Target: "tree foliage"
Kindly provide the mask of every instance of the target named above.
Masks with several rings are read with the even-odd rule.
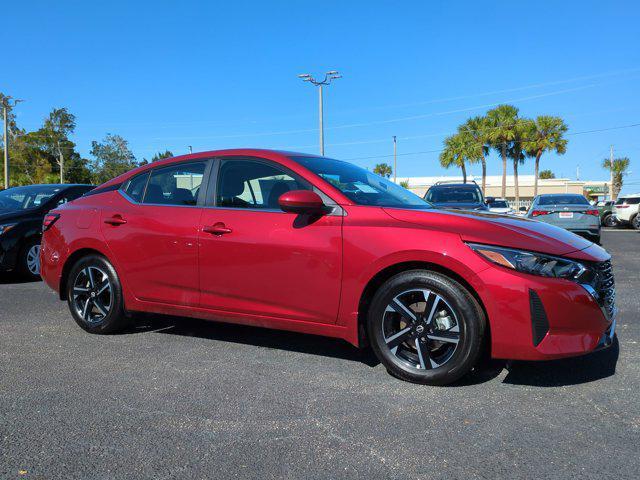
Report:
[[[375,165],[373,172],[383,177],[388,178],[392,175],[393,171],[391,166],[385,163],[380,163]]]
[[[128,143],[124,138],[118,135],[107,134],[102,142],[93,141],[90,154],[94,157],[91,162],[91,166],[94,181],[99,184],[103,183],[136,167],[135,157],[129,148]]]
[[[630,162],[629,158],[625,157],[620,158],[615,158],[612,163],[608,157],[603,160],[602,167],[612,172],[613,176],[613,194],[612,198],[616,199],[622,189],[624,181],[623,177],[626,173],[628,169]]]
[[[542,179],[552,179],[556,178],[555,173],[548,169],[546,169],[539,172],[539,178]]]

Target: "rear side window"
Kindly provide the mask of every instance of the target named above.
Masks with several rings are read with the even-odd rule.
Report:
[[[149,172],[146,172],[131,179],[126,187],[125,191],[130,198],[137,202],[141,202],[142,200],[148,177],[149,177]]]
[[[629,197],[631,198],[627,198],[623,199],[623,203],[626,204],[631,205],[640,204],[640,197]]]
[[[196,205],[207,162],[203,162],[182,163],[169,166],[152,171],[145,191],[143,203],[148,204],[188,206]]]

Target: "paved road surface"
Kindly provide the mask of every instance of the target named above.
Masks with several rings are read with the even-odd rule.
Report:
[[[141,318],[137,329],[127,334],[102,337],[86,334],[73,323],[64,305],[41,283],[13,283],[10,277],[0,281],[0,478],[63,478],[67,479],[168,478],[403,478],[447,479],[464,478],[638,478],[638,455],[640,451],[640,297],[640,234],[633,231],[604,232],[603,244],[613,255],[618,288],[619,343],[606,351],[582,358],[546,363],[519,363],[487,369],[454,387],[436,388],[413,385],[391,378],[379,364],[341,341],[275,331],[170,318]]]

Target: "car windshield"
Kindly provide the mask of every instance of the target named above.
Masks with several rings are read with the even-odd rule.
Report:
[[[388,180],[350,163],[323,157],[290,157],[294,160],[325,180],[341,191],[344,195],[357,204],[364,205],[420,209],[430,208],[430,204],[418,196]]]
[[[550,196],[543,196],[539,197],[537,204],[546,206],[551,205],[589,205],[589,203],[585,197],[580,195],[554,195]]]
[[[478,203],[482,203],[482,197],[480,191],[474,187],[466,186],[435,186],[430,188],[425,197],[426,200],[433,203],[470,203],[474,204]]]
[[[27,210],[37,208],[49,200],[53,196],[62,189],[58,186],[48,186],[34,186],[14,187],[0,192],[0,210],[4,211]]]
[[[508,205],[506,201],[501,201],[497,200],[499,201],[494,201],[489,203],[490,208],[508,208]]]

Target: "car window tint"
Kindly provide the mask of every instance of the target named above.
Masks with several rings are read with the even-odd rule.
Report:
[[[290,174],[274,166],[260,162],[248,160],[224,160],[219,170],[216,205],[221,207],[242,208],[273,209],[279,209],[278,199],[282,194],[292,190],[310,190],[310,186],[300,178],[294,177]]]
[[[478,203],[482,202],[482,199],[480,191],[474,188],[464,187],[456,187],[453,186],[449,187],[432,187],[427,193],[426,200],[433,203]]]
[[[206,166],[206,161],[201,162],[183,163],[158,169],[152,171],[145,191],[143,203],[148,204],[171,205],[196,205]]]
[[[538,201],[538,205],[544,205],[548,206],[553,205],[589,205],[589,203],[584,196],[578,195],[550,195],[548,196],[541,196]]]
[[[149,171],[144,173],[136,176],[131,179],[126,187],[125,191],[127,195],[137,202],[141,202],[147,182],[149,175]]]
[[[634,197],[630,198],[627,198],[625,202],[627,204],[632,205],[639,204],[640,202],[640,197]]]

